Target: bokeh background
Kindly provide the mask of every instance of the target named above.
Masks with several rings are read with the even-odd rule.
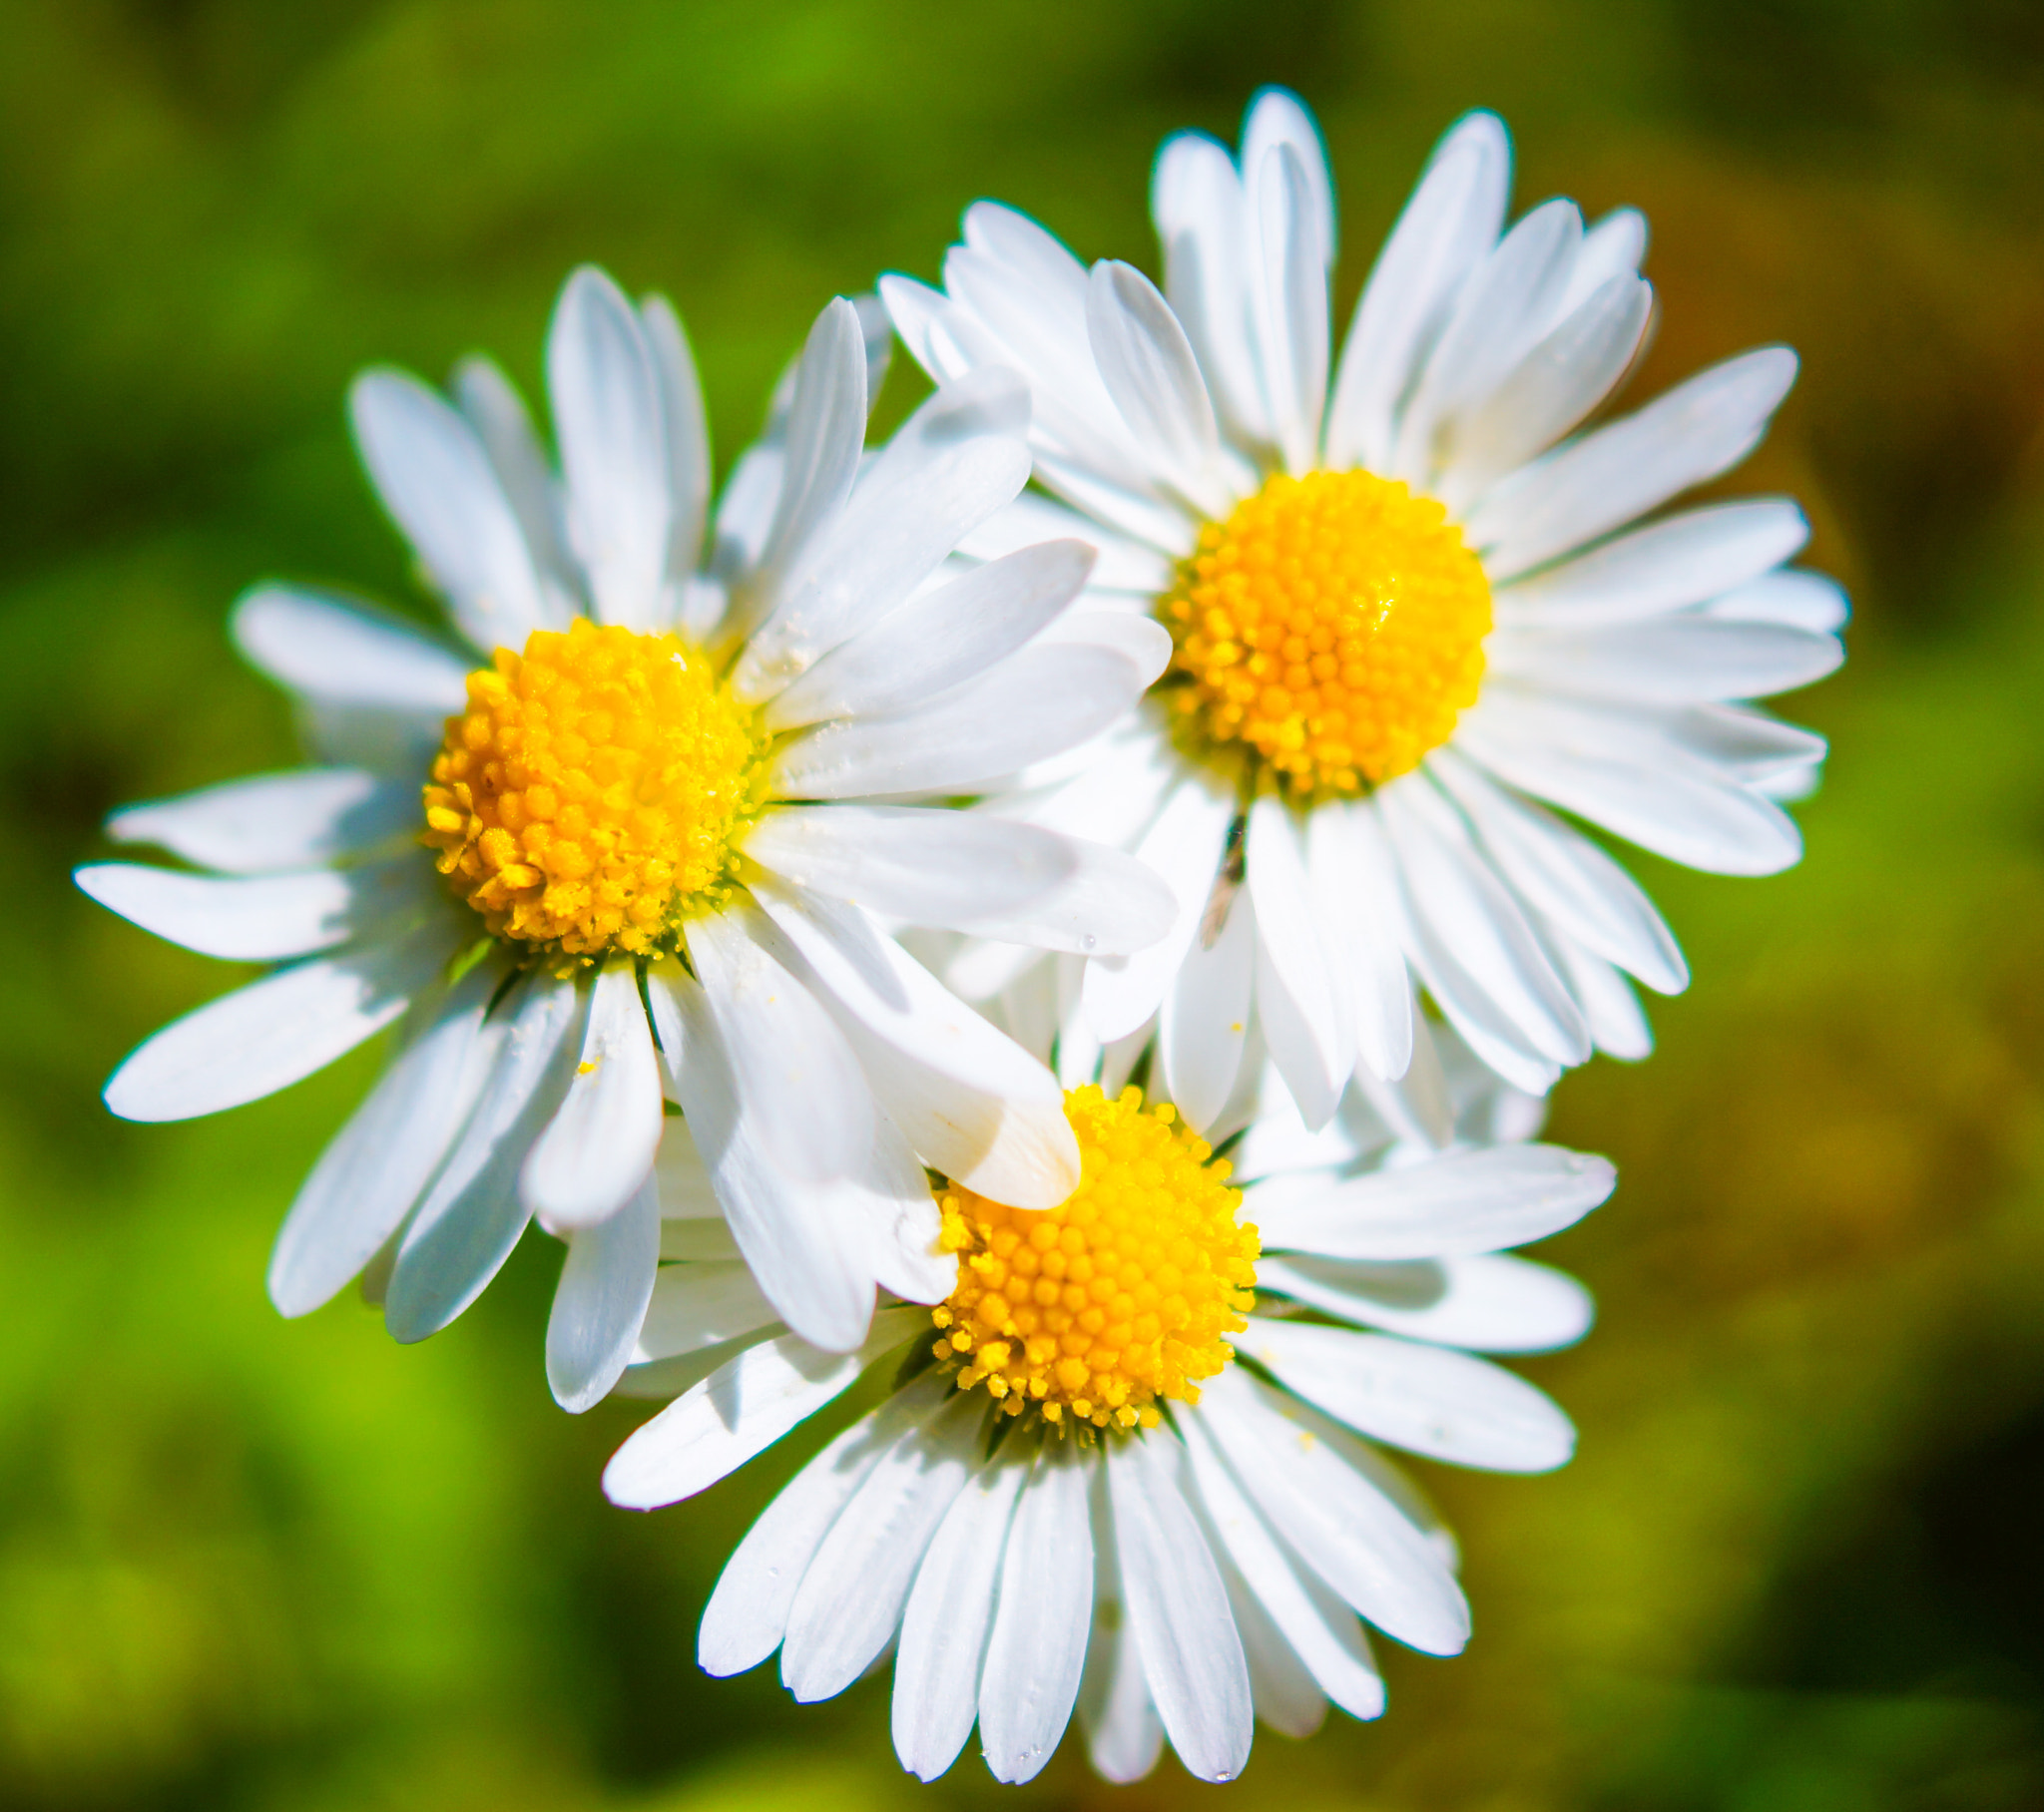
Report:
[[[976,1755],[927,1790],[895,1771],[881,1675],[825,1706],[793,1707],[766,1669],[719,1684],[693,1667],[694,1624],[723,1556],[793,1462],[792,1452],[679,1510],[634,1518],[600,1500],[597,1471],[639,1411],[560,1415],[540,1374],[540,1329],[559,1250],[535,1235],[479,1308],[422,1348],[398,1350],[352,1298],[286,1325],[260,1293],[267,1242],[302,1169],[373,1071],[374,1055],[216,1123],[132,1129],[100,1109],[103,1075],[146,1032],[234,979],[90,908],[66,882],[108,808],[290,759],[285,708],[228,652],[223,614],[260,576],[346,583],[426,608],[346,443],[343,386],[371,358],[439,374],[471,347],[493,348],[531,389],[554,289],[578,259],[674,296],[696,338],[725,465],[816,307],[890,266],[932,277],[964,202],[999,195],[1050,222],[1080,253],[1154,261],[1145,193],[1155,143],[1184,124],[1230,136],[1256,84],[1294,84],[1325,122],[1343,209],[1342,314],[1431,141],[1469,105],[1504,110],[1520,148],[1519,196],[1646,208],[1664,319],[1641,391],[1753,342],[1794,342],[1806,371],[1772,440],[1730,488],[1794,490],[1858,607],[1846,672],[1788,706],[1834,738],[1801,869],[1766,882],[1703,879],[1640,860],[1695,962],[1693,993],[1656,1009],[1662,1052],[1642,1069],[1599,1063],[1561,1085],[1555,1133],[1620,1160],[1617,1200],[1547,1251],[1593,1283],[1604,1320],[1586,1347],[1525,1366],[1580,1419],[1582,1456],[1558,1477],[1511,1481],[1425,1469],[1464,1537],[1478,1636],[1452,1663],[1389,1652],[1390,1715],[1297,1745],[1264,1732],[1242,1785],[1101,1787],[1072,1743],[1014,1804],[1176,1808],[1227,1790],[1238,1806],[1808,1812],[2044,1806],[2044,10],[2027,0],[1520,0],[1434,5],[1202,0],[729,0],[697,5],[486,0],[7,0],[0,8],[0,1803],[15,1808],[764,1812],[992,1804]],[[882,413],[898,419],[917,384],[897,368]]]

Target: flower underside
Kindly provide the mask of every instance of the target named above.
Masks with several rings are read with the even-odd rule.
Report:
[[[729,897],[736,836],[756,813],[765,739],[754,711],[731,696],[702,653],[677,637],[576,621],[566,633],[534,631],[521,654],[500,648],[492,666],[469,675],[467,708],[451,718],[424,792],[425,840],[456,893],[480,914],[488,930],[570,970],[615,954],[646,955],[671,947],[682,922]]]
[[[1179,739],[1195,756],[1235,764],[1246,755],[1270,770],[1285,793],[1298,798],[1359,791],[1410,770],[1451,735],[1458,713],[1474,702],[1484,668],[1483,641],[1493,624],[1485,572],[1439,503],[1363,470],[1273,476],[1223,522],[1209,522],[1157,610],[1176,647],[1164,685]]]
[[[1224,1336],[1245,1328],[1261,1244],[1256,1227],[1236,1220],[1242,1192],[1227,1185],[1230,1169],[1165,1104],[1145,1111],[1141,1091],[1131,1086],[1114,1100],[1092,1084],[1067,1094],[1065,1111],[1081,1147],[1083,1180],[1059,1207],[1037,1211],[1012,1208],[953,1184],[939,1195],[944,1249],[959,1253],[958,1287],[932,1314],[938,1328],[937,1359],[955,1365],[959,1388],[985,1387],[1007,1416],[1033,1413],[1047,1423],[1125,1429],[1158,1424],[1157,1397],[1197,1403],[1200,1379],[1216,1375],[1235,1355]]]

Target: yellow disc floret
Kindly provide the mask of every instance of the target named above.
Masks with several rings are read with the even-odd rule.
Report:
[[[1224,1336],[1245,1328],[1261,1241],[1255,1226],[1237,1221],[1242,1192],[1227,1185],[1230,1168],[1163,1104],[1145,1111],[1141,1091],[1132,1087],[1113,1100],[1091,1085],[1067,1094],[1066,1112],[1082,1153],[1082,1181],[1065,1203],[1044,1211],[1016,1209],[954,1185],[940,1193],[943,1246],[959,1254],[958,1287],[932,1314],[940,1330],[937,1358],[955,1363],[961,1389],[983,1384],[1008,1415],[1034,1410],[1046,1421],[1128,1429],[1158,1423],[1157,1397],[1198,1402],[1198,1380],[1217,1374],[1235,1356]]]
[[[1353,792],[1404,773],[1450,735],[1459,712],[1474,702],[1484,667],[1482,644],[1493,623],[1485,573],[1440,504],[1362,470],[1273,477],[1224,521],[1208,523],[1158,613],[1176,643],[1170,697],[1180,738],[1200,756],[1247,746],[1293,796]]]
[[[500,648],[491,667],[469,675],[467,708],[450,719],[424,795],[427,843],[439,850],[438,866],[494,935],[524,942],[572,963],[655,951],[686,916],[721,902],[734,864],[733,839],[755,810],[762,741],[753,710],[731,697],[702,654],[677,638],[576,621],[566,633],[534,631],[522,655]]]

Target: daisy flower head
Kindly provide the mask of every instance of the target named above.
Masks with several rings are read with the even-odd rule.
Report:
[[[1384,1708],[1364,1623],[1429,1654],[1457,1652],[1470,1630],[1451,1538],[1383,1445],[1468,1467],[1538,1473],[1569,1458],[1574,1432],[1550,1399],[1480,1353],[1536,1352],[1572,1343],[1590,1324],[1588,1296],[1563,1274],[1504,1253],[1574,1222],[1610,1192],[1610,1164],[1528,1139],[1541,1109],[1473,1060],[1455,1064],[1457,1119],[1441,1146],[1399,1132],[1355,1090],[1321,1129],[1308,1130],[1273,1075],[1267,1105],[1221,1153],[1168,1105],[1087,1083],[1065,1097],[1084,1171],[1078,1188],[1052,1209],[1023,1209],[950,1181],[933,1185],[959,1273],[943,1304],[881,1309],[858,1353],[823,1354],[781,1329],[736,1265],[712,1251],[664,1268],[626,1391],[679,1395],[616,1454],[604,1477],[612,1501],[645,1510],[691,1497],[753,1458],[874,1368],[893,1381],[885,1400],[828,1444],[774,1499],[734,1553],[704,1613],[698,1658],[712,1674],[738,1673],[779,1650],[781,1680],[803,1702],[835,1695],[893,1647],[892,1734],[902,1765],[927,1780],[948,1770],[974,1729],[995,1778],[1018,1783],[1041,1771],[1077,1709],[1095,1768],[1118,1782],[1147,1775],[1167,1738],[1195,1776],[1222,1781],[1242,1772],[1256,1719],[1292,1736],[1316,1729],[1329,1702],[1362,1719]]]
[[[1584,427],[1633,365],[1651,320],[1641,216],[1622,210],[1587,227],[1571,202],[1548,201],[1506,228],[1509,143],[1495,116],[1471,114],[1442,140],[1375,264],[1336,362],[1328,328],[1336,211],[1315,124],[1293,96],[1268,91],[1250,109],[1239,158],[1203,134],[1172,138],[1156,163],[1152,208],[1165,250],[1164,290],[1122,261],[1083,266],[1052,234],[1009,208],[975,204],[936,289],[897,275],[880,286],[903,342],[940,382],[1000,363],[1029,376],[1036,478],[1062,502],[1031,494],[974,540],[989,555],[1027,535],[1083,531],[1101,544],[1094,596],[1168,628],[1175,652],[1139,710],[1080,753],[1022,775],[996,808],[1134,848],[1171,882],[1181,908],[1171,933],[1144,952],[1092,961],[1083,984],[1092,1028],[1109,1043],[1158,1020],[1167,1084],[1250,1011],[1309,1121],[1325,1121],[1355,1067],[1394,1079],[1409,1062],[1416,986],[1500,1074],[1536,1092],[1596,1048],[1638,1057],[1651,1040],[1627,975],[1668,993],[1688,982],[1674,939],[1634,881],[1561,811],[1670,859],[1714,872],[1766,874],[1798,858],[1798,833],[1779,803],[1812,784],[1821,740],[1742,702],[1817,680],[1841,660],[1842,595],[1828,580],[1785,567],[1807,536],[1795,504],[1767,498],[1654,514],[1750,453],[1794,378],[1794,354],[1770,346],[1711,368],[1631,414]],[[975,998],[1000,986],[1028,954],[971,952],[954,980]]]
[[[712,518],[705,418],[691,356],[673,310],[584,267],[565,285],[546,344],[558,473],[504,376],[484,359],[462,364],[448,397],[392,369],[356,381],[351,418],[371,479],[449,610],[444,638],[348,598],[267,584],[236,607],[240,650],[295,696],[318,764],[119,811],[112,837],[162,847],[202,871],[120,863],[81,870],[85,890],[146,929],[217,957],[284,966],[158,1032],[109,1081],[107,1103],[130,1120],[183,1120],[267,1096],[394,1024],[397,1047],[381,1079],[314,1167],[280,1230],[268,1288],[284,1314],[308,1312],[359,1272],[400,1341],[430,1336],[477,1297],[534,1215],[569,1246],[547,1336],[549,1381],[571,1409],[601,1398],[629,1358],[657,1271],[664,1219],[719,1214],[782,1320],[824,1349],[859,1346],[877,1288],[928,1302],[953,1287],[924,1164],[1041,1208],[1071,1192],[1080,1156],[1052,1077],[881,934],[870,912],[1071,951],[1136,949],[1169,925],[1168,893],[1125,852],[913,801],[956,793],[1090,737],[1134,701],[1166,657],[1114,615],[1074,610],[1091,551],[1066,539],[954,572],[947,558],[1025,484],[1027,391],[1011,372],[984,370],[938,390],[882,449],[862,446],[886,330],[875,304],[826,306]]]

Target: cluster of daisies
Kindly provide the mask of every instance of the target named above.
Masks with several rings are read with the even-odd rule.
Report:
[[[295,699],[314,764],[118,811],[108,832],[183,860],[82,869],[90,895],[156,935],[270,972],[157,1033],[107,1085],[115,1114],[172,1121],[253,1102],[388,1030],[389,1064],[290,1206],[267,1279],[277,1309],[303,1315],[355,1280],[400,1342],[432,1335],[479,1297],[532,1220],[566,1248],[544,1342],[550,1388],[574,1412],[613,1394],[665,1400],[603,1475],[612,1502],[647,1510],[705,1491],[877,1369],[886,1394],[793,1477],[733,1554],[703,1617],[701,1664],[726,1675],[773,1655],[797,1700],[834,1695],[893,1650],[893,1743],[915,1775],[943,1773],[973,1735],[998,1780],[1033,1777],[1078,1713],[1094,1767],[1113,1781],[1144,1776],[1166,1740],[1202,1779],[1239,1774],[1258,1718],[1288,1735],[1384,1707],[1367,1630],[1443,1655],[1470,1632],[1452,1539],[1386,1448],[1466,1467],[1540,1472],[1572,1452],[1566,1416],[1492,1357],[1565,1347],[1591,1322],[1581,1286],[1508,1250],[1566,1228],[1610,1193],[1610,1164],[1535,1140],[1550,1085],[1592,1053],[1649,1050],[1634,982],[1667,994],[1688,980],[1675,939],[1593,829],[1710,872],[1767,874],[1799,855],[1784,805],[1813,785],[1822,742],[1747,701],[1819,679],[1839,662],[1840,592],[1791,566],[1807,528],[1786,499],[1663,508],[1756,446],[1796,368],[1782,347],[1734,357],[1629,413],[1607,408],[1650,330],[1643,220],[1549,201],[1508,226],[1505,129],[1478,113],[1443,139],[1373,268],[1337,357],[1329,317],[1336,220],[1322,145],[1298,101],[1273,91],[1251,107],[1239,154],[1197,133],[1171,139],[1154,172],[1164,287],[1125,261],[1082,265],[1046,228],[992,202],[972,206],[936,288],[898,276],[824,308],[716,502],[700,385],[676,314],[584,267],[564,287],[545,352],[554,457],[496,365],[469,359],[443,392],[390,369],[357,380],[351,420],[373,483],[448,608],[439,634],[343,595],[265,584],[236,607],[237,646]],[[904,427],[868,448],[866,415],[897,337],[935,386]]]

